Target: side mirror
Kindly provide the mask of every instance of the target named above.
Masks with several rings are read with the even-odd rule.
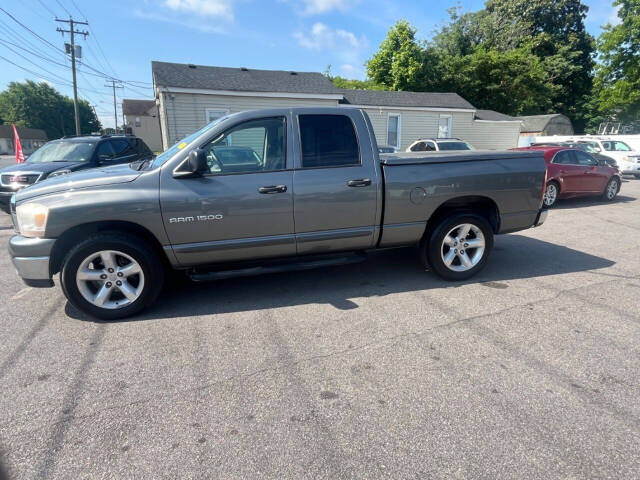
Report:
[[[205,152],[201,149],[196,149],[191,151],[190,151],[187,159],[185,163],[183,163],[179,170],[174,171],[174,177],[193,177],[201,175],[209,170]]]

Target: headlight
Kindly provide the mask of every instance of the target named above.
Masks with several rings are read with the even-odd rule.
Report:
[[[43,205],[35,203],[28,203],[17,206],[16,211],[16,215],[18,224],[18,228],[21,234],[28,237],[43,237],[45,232],[49,208]]]
[[[48,177],[49,178],[56,177],[61,175],[65,175],[71,173],[71,170],[67,169],[63,169],[61,170],[55,171],[51,173]]]

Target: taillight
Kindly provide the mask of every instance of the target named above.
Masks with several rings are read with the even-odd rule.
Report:
[[[546,188],[546,185],[548,177],[548,168],[545,168],[544,177],[542,188],[541,202],[544,202],[544,196]]]

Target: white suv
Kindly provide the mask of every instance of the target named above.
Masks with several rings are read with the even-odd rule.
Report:
[[[616,162],[621,173],[624,174],[633,174],[636,178],[640,178],[640,151],[635,151],[626,143],[619,140],[604,138],[591,138],[585,139],[584,137],[569,140],[585,144],[593,148],[596,152],[613,158]]]
[[[405,151],[410,152],[439,151],[470,150],[474,149],[469,143],[457,138],[428,138],[426,139],[419,139],[412,143]]]

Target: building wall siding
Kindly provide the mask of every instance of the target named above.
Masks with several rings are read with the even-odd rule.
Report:
[[[158,117],[148,116],[125,115],[126,126],[131,129],[132,134],[143,140],[152,151],[163,151],[159,121]],[[141,126],[137,127],[135,123],[136,116],[140,119]]]
[[[415,141],[421,138],[437,137],[440,115],[452,115],[451,136],[460,138],[470,143],[477,149],[505,149],[517,147],[520,128],[520,122],[479,122],[474,120],[472,112],[438,112],[406,110],[395,110],[367,108],[366,112],[370,117],[378,144],[383,145],[388,145],[387,132],[388,118],[390,114],[399,114],[401,119],[400,142],[400,148],[402,152]]]
[[[169,147],[181,139],[206,125],[206,109],[213,109],[228,110],[230,114],[248,110],[270,108],[307,107],[334,107],[338,105],[337,100],[251,97],[174,93],[169,94],[162,92],[161,97],[161,118],[163,125],[163,132],[165,148]],[[167,120],[163,119],[164,115],[162,109],[166,112]],[[167,105],[164,109],[162,104]]]
[[[437,137],[440,114],[452,116],[451,136],[460,138],[471,143],[476,149],[504,149],[516,147],[520,130],[520,122],[479,122],[474,120],[472,112],[460,112],[453,110],[449,112],[383,109],[372,107],[365,109],[371,120],[378,144],[387,146],[387,125],[389,114],[399,114],[401,119],[400,134],[400,149],[405,150],[411,143],[420,138]],[[206,125],[206,109],[227,110],[231,113],[254,109],[287,107],[340,106],[336,100],[321,100],[230,96],[180,93],[170,94],[160,92],[160,113],[162,125],[164,148],[167,148],[186,136]]]

